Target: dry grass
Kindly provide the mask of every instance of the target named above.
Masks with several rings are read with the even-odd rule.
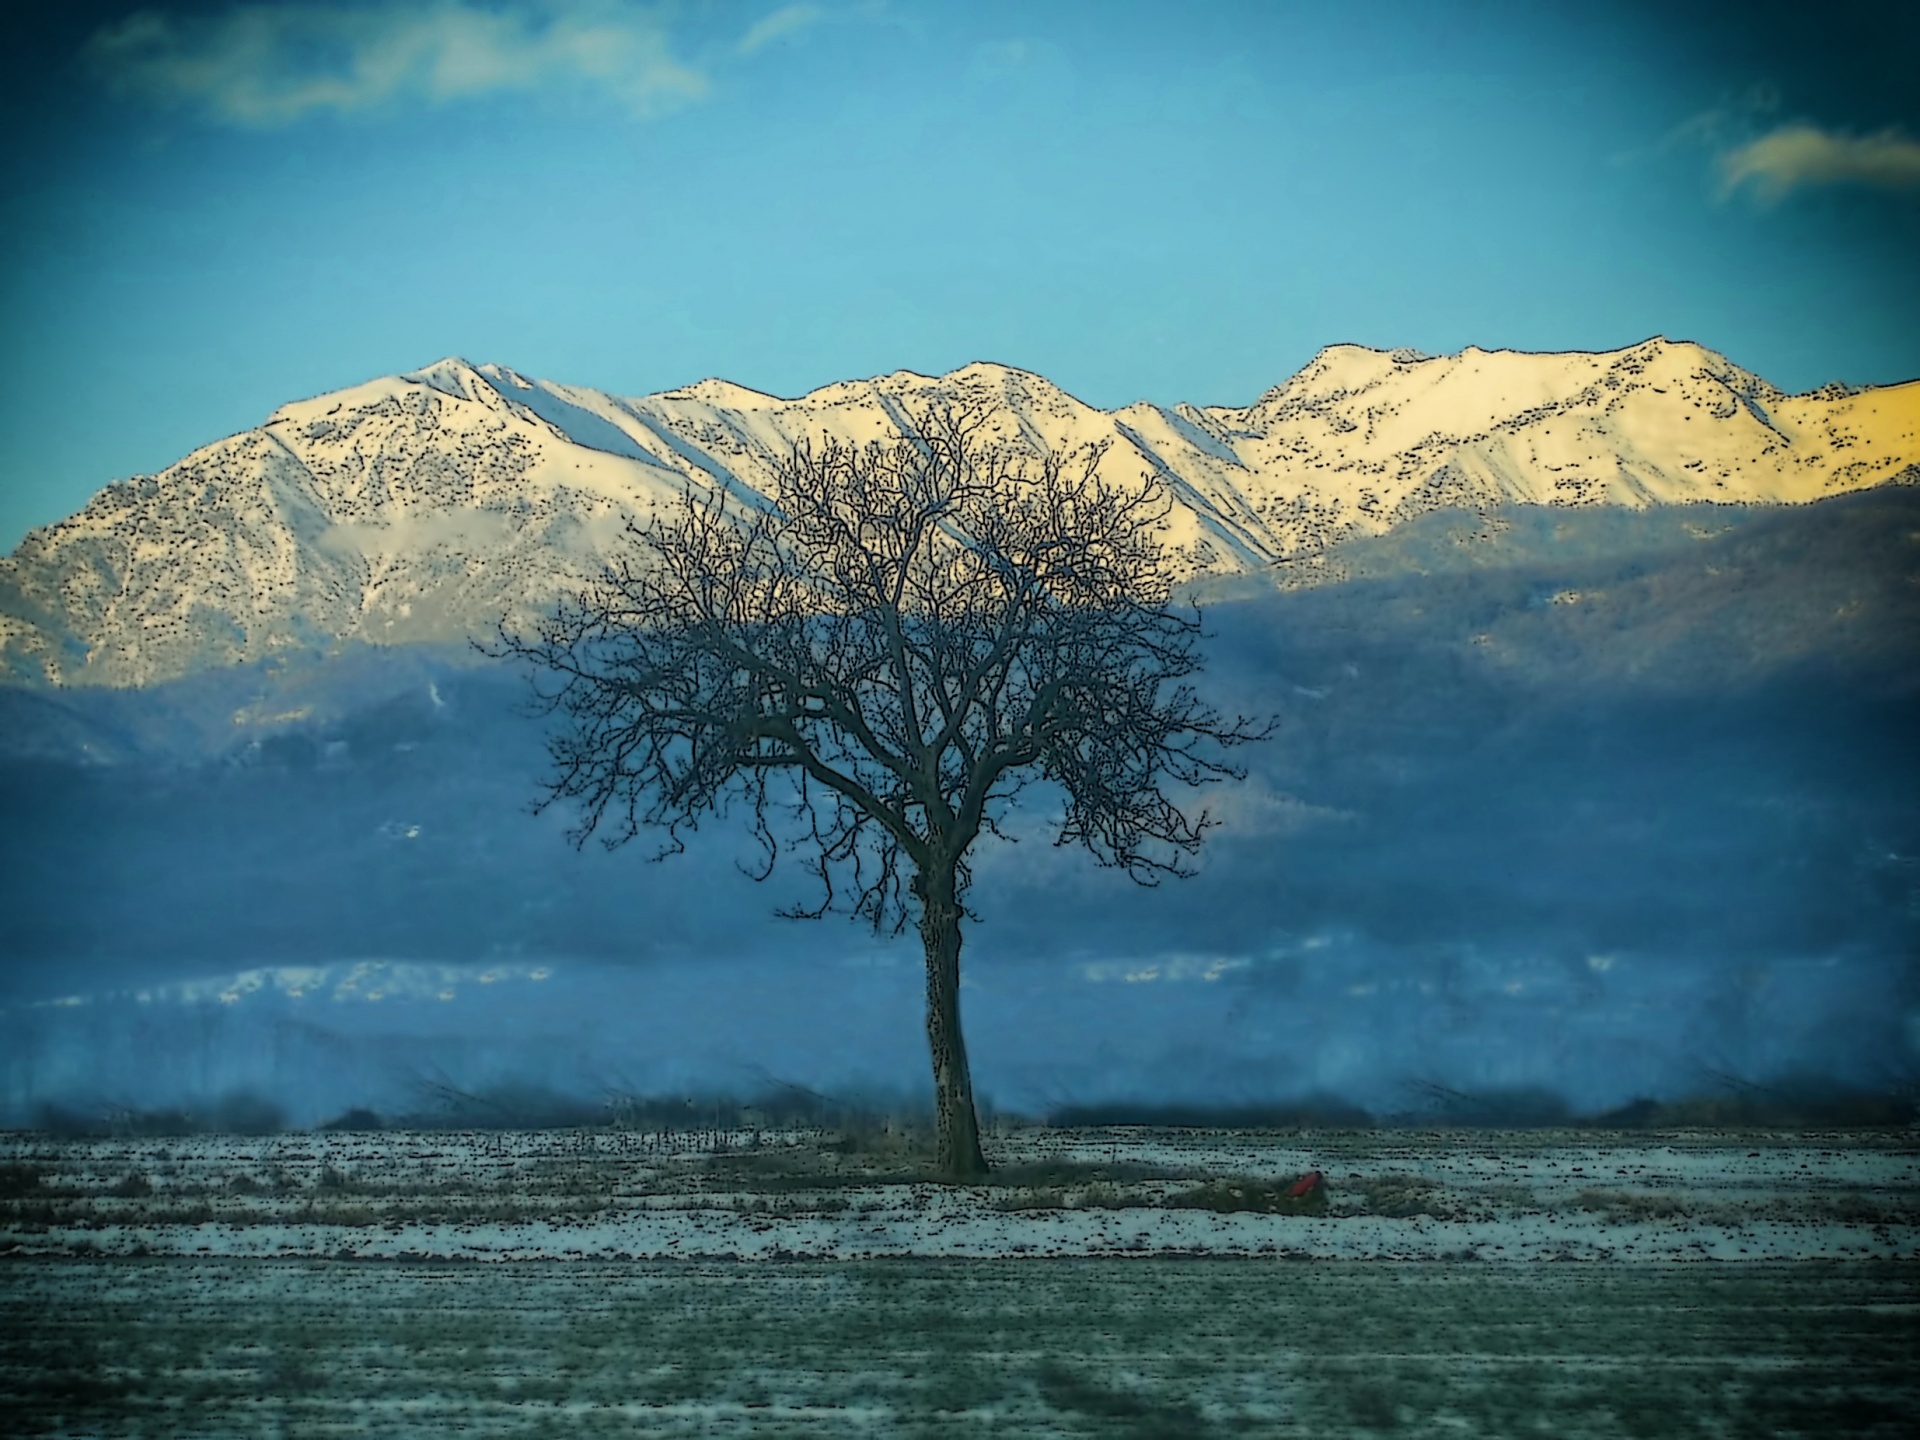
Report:
[[[1414,1176],[1390,1174],[1376,1177],[1354,1177],[1343,1182],[1342,1191],[1355,1196],[1359,1213],[1395,1218],[1411,1218],[1423,1216],[1443,1220],[1465,1218],[1462,1208],[1451,1200],[1438,1184]]]
[[[879,1122],[816,1131],[709,1133],[695,1149],[607,1129],[503,1135],[392,1132],[169,1141],[18,1138],[0,1150],[0,1232],[31,1233],[130,1224],[377,1225],[607,1219],[663,1207],[775,1219],[920,1210],[939,1202],[997,1212],[1168,1209],[1253,1214],[1479,1221],[1538,1214],[1595,1217],[1608,1224],[1660,1223],[1729,1227],[1774,1220],[1872,1229],[1920,1224],[1920,1191],[1898,1157],[1913,1150],[1911,1136],[1807,1137],[1792,1151],[1784,1138],[1663,1137],[1658,1146],[1579,1134],[1354,1132],[1306,1137],[1255,1136],[1225,1132],[1005,1131],[990,1148],[1002,1163],[980,1184],[950,1191],[932,1171],[929,1133],[909,1123]],[[1325,1168],[1327,1186],[1299,1199],[1285,1193],[1307,1161]]]
[[[1609,1221],[1637,1222],[1677,1218],[1688,1214],[1688,1206],[1680,1198],[1667,1194],[1597,1189],[1586,1189],[1577,1194],[1571,1203],[1574,1208],[1599,1213]]]
[[[1328,1196],[1324,1186],[1318,1186],[1298,1197],[1288,1193],[1297,1177],[1276,1181],[1245,1177],[1228,1177],[1210,1181],[1197,1187],[1170,1195],[1164,1202],[1168,1208],[1209,1210],[1219,1213],[1250,1212],[1254,1213],[1318,1215],[1328,1212]]]
[[[10,1261],[0,1291],[0,1409],[17,1433],[233,1437],[263,1435],[673,1435],[1145,1437],[1550,1435],[1571,1440],[1760,1435],[1892,1438],[1909,1432],[1920,1394],[1912,1359],[1920,1317],[1910,1265],[1583,1266],[1090,1260],[524,1264],[123,1261]]]

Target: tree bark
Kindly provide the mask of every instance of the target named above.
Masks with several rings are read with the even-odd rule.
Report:
[[[944,1177],[955,1182],[983,1178],[989,1170],[980,1143],[970,1074],[962,1032],[959,1000],[960,908],[955,897],[952,871],[942,875],[922,876],[914,883],[923,905],[920,927],[926,953],[927,981],[927,1028],[933,1071],[936,1112],[936,1167]]]

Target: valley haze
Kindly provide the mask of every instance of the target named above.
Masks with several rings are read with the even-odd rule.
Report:
[[[993,439],[1035,455],[1102,444],[1109,478],[1154,477],[1173,498],[1165,534],[1186,595],[1206,605],[1210,693],[1224,708],[1281,717],[1245,783],[1205,797],[1224,821],[1194,881],[1146,892],[1048,845],[1043,802],[978,864],[964,1001],[977,1086],[1005,1110],[1360,1106],[1375,1114],[1564,1118],[1652,1100],[1853,1094],[1910,1106],[1920,1074],[1920,770],[1920,383],[1787,394],[1702,345],[1656,338],[1617,352],[1420,354],[1337,344],[1247,407],[1145,403],[1102,411],[1029,372],[992,364],[839,383],[787,401],[717,380],[634,399],[455,359],[294,404],[156,474],[116,483],[0,560],[1,1124],[176,1106],[209,1116],[243,1096],[300,1125],[362,1106],[408,1115],[482,1096],[757,1095],[792,1089],[913,1104],[922,1087],[917,951],[843,922],[777,922],[787,877],[756,887],[735,868],[747,842],[718,824],[668,863],[564,843],[565,815],[527,815],[546,758],[523,678],[467,643],[530,619],[597,572],[626,529],[692,489],[768,503],[774,463],[796,440],[883,438],[932,404],[975,407]]]

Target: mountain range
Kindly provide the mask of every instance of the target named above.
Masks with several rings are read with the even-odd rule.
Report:
[[[1049,845],[1044,802],[1014,816],[976,866],[966,1004],[977,1082],[1000,1103],[1030,1110],[1099,1103],[1251,1104],[1316,1092],[1396,1114],[1412,1092],[1549,1091],[1582,1111],[1810,1074],[1879,1094],[1920,1092],[1920,383],[1786,396],[1704,347],[1656,340],[1608,354],[1416,353],[1338,345],[1248,407],[1088,407],[1037,376],[997,366],[849,382],[786,401],[715,381],[635,400],[452,360],[297,404],[154,475],[115,484],[0,562],[0,1125],[56,1108],[192,1105],[245,1089],[305,1122],[357,1103],[406,1106],[410,1085],[678,1088],[923,1086],[913,943],[772,917],[810,895],[787,869],[757,888],[735,868],[746,842],[718,824],[668,864],[564,843],[565,815],[528,816],[546,760],[522,676],[475,654],[466,639],[528,616],[594,571],[632,519],[693,489],[766,495],[775,457],[800,438],[881,438],[927,405],[969,405],[1000,440],[1032,451],[1105,443],[1108,473],[1158,475],[1176,501],[1168,532],[1189,595],[1205,601],[1207,698],[1281,723],[1241,783],[1207,796],[1218,820],[1196,879],[1146,891]]]
[[[1700,345],[1655,339],[1614,353],[1535,354],[1471,349],[1447,357],[1338,344],[1247,407],[1135,404],[1109,412],[1084,404],[1037,374],[980,363],[934,378],[903,371],[782,400],[716,379],[635,400],[454,359],[280,408],[260,426],[204,447],[159,473],[109,485],[75,516],[31,533],[0,565],[0,657],[13,677],[59,684],[149,685],[205,669],[358,642],[381,646],[455,640],[526,620],[598,569],[626,526],[691,488],[771,495],[776,461],[797,441],[829,435],[861,441],[889,436],[934,405],[970,408],[988,438],[1033,453],[1104,444],[1110,473],[1157,476],[1175,498],[1166,536],[1180,574],[1225,593],[1326,584],[1354,573],[1342,550],[1440,510],[1485,514],[1516,506],[1642,511],[1652,507],[1798,504],[1920,477],[1920,383],[1859,390],[1839,385],[1792,397]]]

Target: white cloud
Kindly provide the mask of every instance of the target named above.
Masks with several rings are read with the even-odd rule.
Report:
[[[320,112],[351,113],[410,98],[440,103],[492,94],[561,89],[598,90],[637,115],[652,114],[703,97],[707,77],[673,58],[667,27],[657,13],[617,0],[528,0],[490,7],[471,0],[438,0],[419,7],[346,3],[243,5],[211,17],[180,17],[161,11],[140,11],[93,34],[84,54],[97,75],[116,93],[198,106],[217,119],[252,127],[286,124]]]
[[[1086,980],[1096,983],[1215,982],[1228,973],[1247,968],[1251,963],[1247,958],[1211,955],[1172,954],[1144,960],[1127,960],[1092,962],[1081,965],[1081,973]]]
[[[1920,187],[1920,144],[1891,129],[1860,138],[1804,124],[1788,124],[1724,154],[1721,160],[1723,192],[1729,194],[1748,185],[1764,200],[1775,200],[1798,188],[1817,185],[1854,184],[1896,189]]]
[[[823,12],[816,4],[788,4],[768,14],[751,26],[738,44],[738,51],[743,55],[751,54],[780,38],[811,27],[824,18]]]
[[[1241,837],[1292,835],[1313,827],[1354,822],[1362,818],[1355,812],[1311,804],[1289,793],[1275,791],[1261,777],[1251,776],[1245,781],[1231,786],[1209,787],[1191,792],[1189,813],[1202,808],[1226,831]]]
[[[1781,102],[1779,93],[1772,85],[1758,84],[1712,108],[1692,116],[1667,133],[1654,148],[1656,152],[1665,152],[1684,146],[1703,143],[1724,148],[1734,134],[1751,134],[1764,118],[1778,111]]]

